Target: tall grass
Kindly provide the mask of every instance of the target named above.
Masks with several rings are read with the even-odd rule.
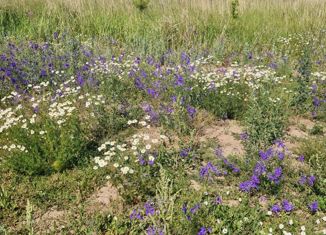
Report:
[[[142,12],[134,7],[131,0],[1,0],[0,17],[0,35],[5,36],[10,36],[44,40],[55,32],[68,33],[73,36],[98,37],[108,36],[143,52],[159,52],[170,48],[174,49],[181,48],[209,48],[226,47],[230,50],[239,49],[239,45],[248,45],[252,47],[257,44],[267,44],[281,36],[286,36],[290,33],[303,32],[316,32],[326,27],[326,0],[239,0],[239,19],[231,19],[231,0],[159,0],[151,1],[149,8]]]

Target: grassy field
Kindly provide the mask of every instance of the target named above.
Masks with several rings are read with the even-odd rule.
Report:
[[[2,35],[43,40],[55,32],[68,33],[68,35],[107,41],[113,39],[133,49],[144,53],[159,54],[169,49],[202,49],[206,48],[214,50],[221,55],[241,50],[260,50],[265,47],[270,48],[275,40],[281,37],[287,37],[294,33],[312,32],[318,36],[326,21],[326,4],[324,0],[266,1],[248,1],[240,0],[237,10],[240,17],[235,21],[231,16],[231,2],[225,0],[213,1],[208,0],[190,1],[168,0],[152,1],[146,10],[142,12],[135,8],[129,0],[115,0],[89,1],[84,0],[68,1],[18,0],[4,1],[1,8],[0,31]]]
[[[145,234],[149,235],[268,234],[326,234],[326,0],[150,0],[117,0],[0,0],[0,234]]]

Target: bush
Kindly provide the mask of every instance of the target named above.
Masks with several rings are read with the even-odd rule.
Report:
[[[317,125],[314,125],[312,129],[311,129],[309,133],[312,135],[323,135],[324,131],[323,130],[323,126],[319,125],[315,124]]]
[[[231,14],[233,19],[237,19],[239,15],[239,0],[232,0],[231,5]]]
[[[286,126],[287,114],[287,110],[285,110],[286,104],[278,99],[270,99],[268,92],[263,92],[256,97],[252,98],[247,111],[245,115],[245,122],[249,138],[246,142],[246,148],[249,153],[257,153],[261,149],[265,149],[271,145],[275,140],[280,138],[283,136],[283,132]]]
[[[298,150],[300,154],[304,155],[305,159],[311,168],[313,172],[317,179],[316,187],[315,187],[318,194],[322,196],[326,196],[326,179],[325,168],[326,166],[325,161],[326,145],[326,141],[325,139],[319,140],[315,138],[311,138],[310,140],[305,140],[300,146]]]
[[[47,174],[56,171],[61,171],[65,169],[70,168],[82,160],[84,149],[87,145],[86,139],[81,129],[79,121],[76,117],[72,117],[60,128],[54,121],[45,118],[39,123],[31,125],[30,128],[26,129],[18,127],[11,130],[11,136],[14,141],[16,146],[23,146],[23,152],[22,148],[13,150],[6,162],[10,168],[20,173],[30,175],[38,175]]]
[[[133,0],[133,2],[134,6],[140,10],[141,11],[142,11],[148,8],[148,6],[150,2],[150,0]]]

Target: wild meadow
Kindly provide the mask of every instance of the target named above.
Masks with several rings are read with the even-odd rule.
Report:
[[[0,15],[0,234],[145,234],[150,235],[267,234],[326,234],[326,0],[80,0],[1,0]]]

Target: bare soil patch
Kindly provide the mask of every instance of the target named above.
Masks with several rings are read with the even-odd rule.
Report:
[[[119,194],[118,190],[108,181],[104,186],[100,188],[86,200],[86,210],[88,213],[101,212],[99,213],[111,212],[113,211],[122,209],[122,199]]]
[[[203,127],[199,134],[199,141],[202,142],[212,139],[216,140],[219,144],[222,149],[225,156],[232,155],[236,155],[243,156],[245,152],[242,144],[239,138],[237,137],[243,130],[239,123],[234,120],[228,120],[224,121],[219,121],[207,126]]]

